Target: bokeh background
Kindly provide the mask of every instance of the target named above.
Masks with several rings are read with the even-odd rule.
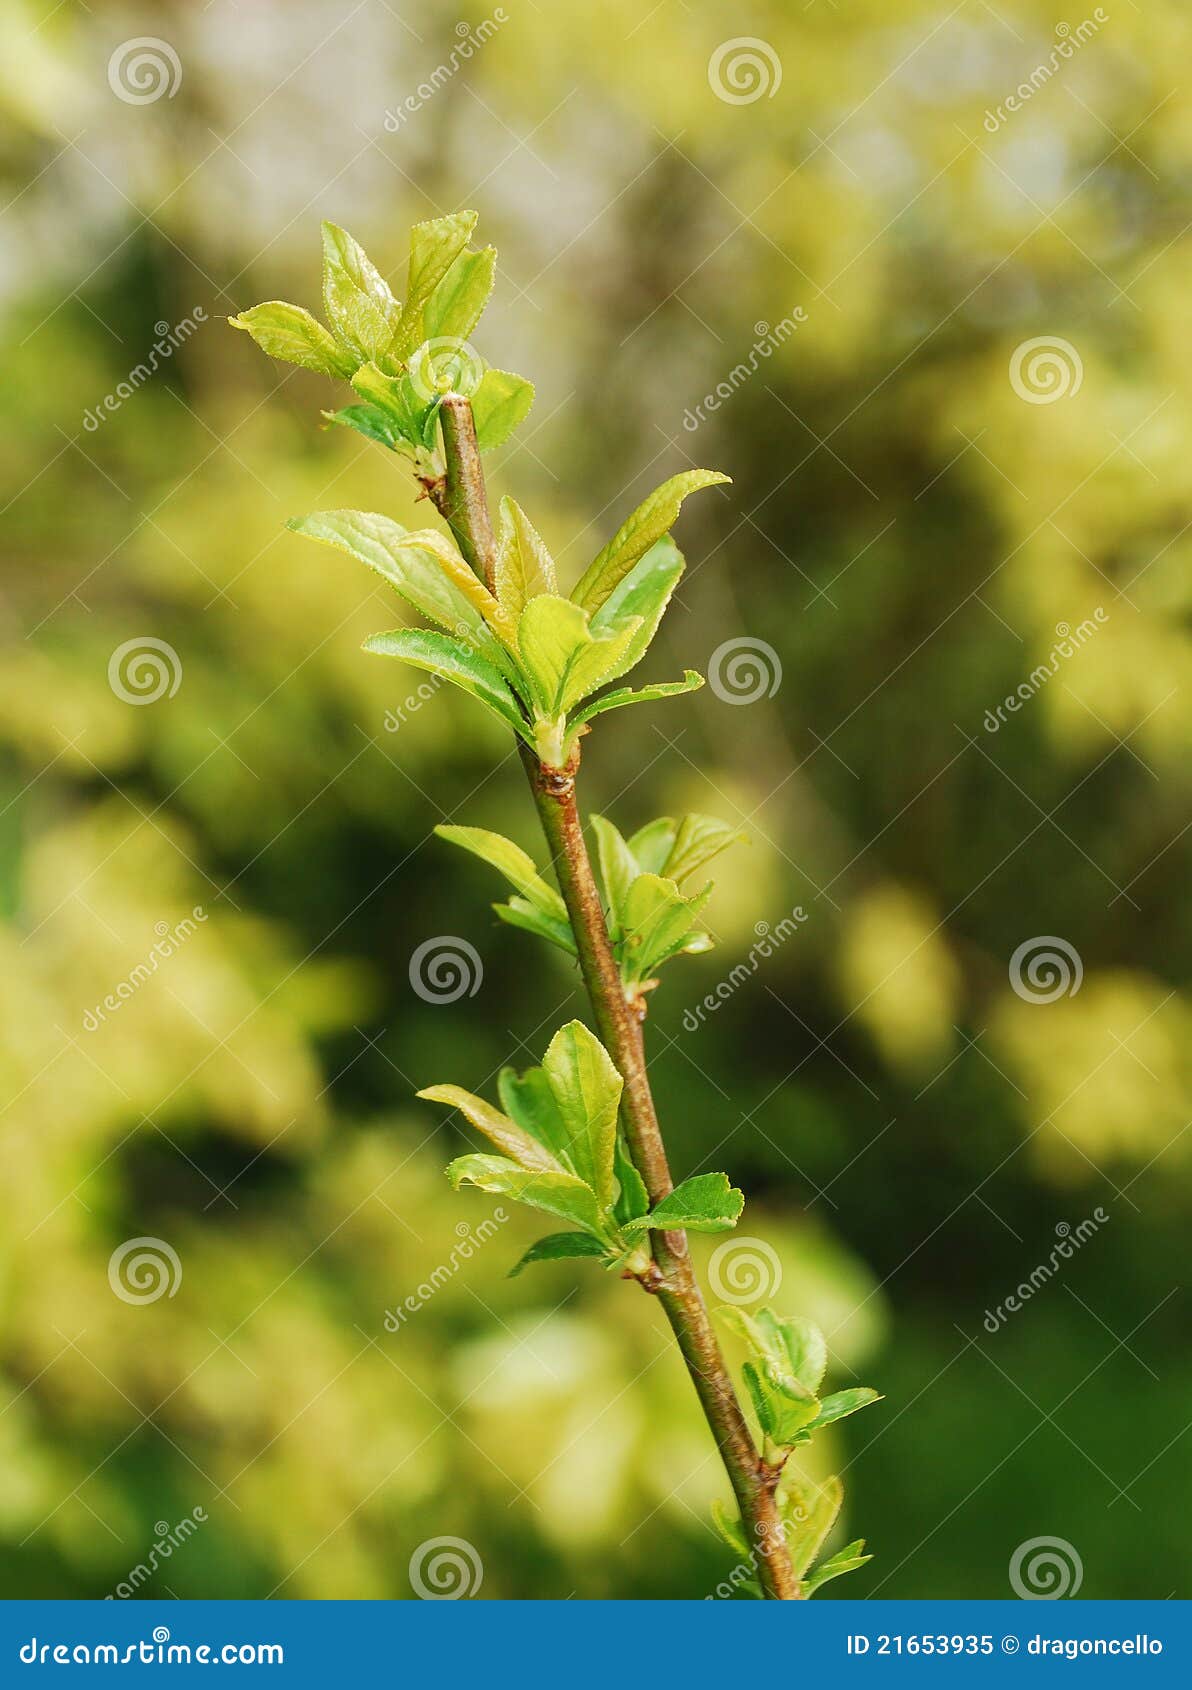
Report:
[[[0,1567],[7,1596],[107,1595],[188,1517],[202,1522],[139,1586],[140,1596],[408,1597],[420,1545],[461,1537],[484,1565],[480,1597],[706,1596],[730,1570],[707,1508],[726,1489],[656,1307],[581,1263],[504,1276],[539,1228],[517,1213],[470,1250],[492,1201],[450,1192],[440,1170],[464,1140],[411,1094],[445,1078],[480,1090],[503,1061],[529,1062],[582,1002],[571,968],[491,917],[492,876],[429,836],[445,816],[535,840],[526,791],[499,728],[358,645],[402,614],[361,571],[283,531],[287,515],[351,504],[422,522],[401,464],[318,416],[343,398],[319,378],[273,365],[221,318],[267,297],[318,305],[319,217],[347,224],[399,286],[409,222],[471,204],[501,263],[479,350],[539,384],[532,419],[489,467],[532,513],[573,577],[651,485],[697,462],[735,478],[689,506],[677,531],[691,568],[651,662],[654,679],[709,665],[725,640],[752,640],[762,677],[610,719],[587,743],[583,800],[629,827],[690,807],[740,822],[752,838],[720,867],[711,956],[674,963],[651,1011],[652,1069],[677,1171],[726,1167],[750,1199],[742,1226],[778,1307],[812,1313],[831,1335],[833,1377],[887,1393],[823,1453],[847,1478],[847,1526],[878,1558],[827,1595],[1005,1596],[1019,1545],[1058,1537],[1083,1597],[1189,1594],[1189,1406],[1188,565],[1192,544],[1189,13],[1174,2],[1068,10],[1032,0],[716,5],[506,1],[498,16],[426,0],[121,5],[11,0],[3,16],[5,554],[0,682],[0,1048],[5,1202],[0,1209]],[[428,1002],[408,976],[414,949],[442,935],[467,941],[483,964],[475,995]],[[174,1294],[129,1304],[109,1284],[112,1252],[140,1236],[166,1242],[181,1266]],[[173,691],[131,704],[113,653],[149,638],[171,648]],[[1010,980],[1013,953],[1045,935],[1072,949],[1057,993]],[[1098,1212],[1082,1246],[1003,1323],[989,1313]],[[158,92],[119,81],[129,42],[148,35],[169,47]],[[172,356],[115,407],[96,413],[163,331],[189,321]],[[101,1020],[92,1012],[195,910],[172,955]],[[693,1030],[691,1009],[742,961],[749,973]],[[750,948],[800,906],[807,919],[753,968]],[[387,1331],[385,1315],[445,1267],[417,1312]],[[987,717],[1044,663],[1017,713]],[[1057,639],[1089,620],[1093,633],[1053,662]]]

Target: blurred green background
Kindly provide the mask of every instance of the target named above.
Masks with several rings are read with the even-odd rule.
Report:
[[[409,222],[471,204],[501,263],[479,350],[539,384],[535,412],[489,473],[530,510],[573,579],[640,496],[693,462],[735,478],[691,504],[677,530],[691,567],[643,680],[703,668],[726,639],[764,640],[782,669],[751,703],[707,690],[603,725],[587,741],[582,798],[629,828],[689,807],[741,822],[753,841],[719,866],[712,956],[676,962],[651,1007],[653,1073],[677,1173],[724,1166],[749,1195],[743,1224],[781,1308],[813,1314],[831,1335],[833,1378],[886,1392],[825,1454],[846,1477],[846,1525],[878,1558],[829,1595],[1006,1596],[1018,1545],[1058,1536],[1080,1557],[1083,1596],[1186,1596],[1192,1565],[1187,1264],[1190,1055],[1188,840],[1192,116],[1177,84],[1192,44],[1187,8],[1162,0],[1084,13],[1026,0],[725,5],[506,2],[499,14],[403,0],[102,7],[16,0],[3,19],[5,553],[0,711],[0,1047],[5,1198],[0,1226],[0,1567],[6,1596],[106,1595],[196,1508],[203,1522],[139,1587],[145,1596],[407,1597],[419,1545],[462,1537],[484,1564],[480,1597],[705,1596],[730,1570],[707,1509],[727,1489],[654,1305],[580,1263],[503,1276],[539,1227],[519,1212],[472,1252],[491,1200],[449,1191],[440,1169],[464,1141],[411,1093],[447,1078],[481,1091],[501,1062],[537,1060],[558,1023],[584,1009],[573,971],[491,917],[494,878],[429,836],[443,817],[496,828],[537,849],[525,786],[498,729],[454,695],[411,708],[421,677],[358,650],[401,612],[361,570],[283,531],[287,515],[351,504],[423,522],[402,466],[353,434],[318,429],[330,384],[271,364],[221,318],[267,297],[318,305],[319,217],[346,224],[399,286]],[[431,937],[465,939],[483,961],[476,995],[432,1003],[411,988],[410,954]],[[1044,1003],[1011,987],[1013,953],[1034,937],[1058,936],[1080,957],[1080,989]],[[145,1236],[177,1253],[177,1294],[129,1304],[108,1283],[112,1252]],[[175,688],[148,705],[121,698],[112,654],[147,637],[171,648]],[[692,1030],[691,1008],[798,905],[808,919]],[[1098,1208],[1108,1219],[1004,1325],[986,1316]],[[194,909],[170,957],[102,1019],[92,1013]],[[118,83],[128,43],[148,35],[169,87]],[[164,330],[190,321],[171,357],[99,413]],[[1061,339],[1050,393],[1018,353],[1034,338]],[[1050,670],[993,732],[986,717],[1042,663]],[[446,1265],[424,1306],[389,1332],[384,1316]],[[1090,618],[1095,632],[1051,666],[1057,639]]]

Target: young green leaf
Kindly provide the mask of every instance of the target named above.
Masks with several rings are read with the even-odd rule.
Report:
[[[461,1111],[472,1125],[492,1142],[507,1156],[524,1168],[537,1171],[566,1172],[558,1160],[541,1144],[512,1120],[472,1093],[453,1085],[437,1085],[418,1091],[417,1096],[424,1100],[441,1102]]]
[[[475,647],[491,664],[509,674],[514,668],[497,635],[487,626],[471,584],[484,589],[473,575],[466,594],[455,582],[454,573],[444,570],[439,549],[450,544],[436,534],[431,545],[426,543],[427,530],[410,534],[401,525],[378,513],[343,510],[314,513],[304,518],[290,518],[287,528],[346,552],[386,579],[408,603],[429,619]]]
[[[877,1391],[867,1387],[854,1387],[825,1396],[821,1401],[819,1414],[809,1427],[809,1431],[815,1431],[826,1425],[853,1414],[864,1407],[883,1399]]]
[[[718,1498],[711,1503],[712,1518],[718,1532],[728,1546],[745,1559],[749,1559],[751,1552],[741,1520],[729,1514]]]
[[[557,587],[554,562],[543,540],[515,500],[506,495],[500,500],[495,566],[495,590],[500,601],[514,616],[519,616],[527,601],[538,594],[556,595]]]
[[[373,403],[363,403],[343,408],[336,412],[323,411],[322,415],[328,423],[348,427],[368,438],[393,450],[409,450],[409,442],[392,418],[381,406]]]
[[[793,1569],[797,1577],[803,1578],[835,1523],[843,1500],[843,1488],[839,1477],[831,1477],[818,1487],[789,1480],[779,1492],[779,1507],[787,1537]]]
[[[429,402],[418,394],[406,372],[392,375],[386,373],[370,362],[362,365],[352,377],[352,385],[361,396],[385,412],[395,430],[414,446],[428,450],[434,446],[438,402]]]
[[[567,921],[566,909],[560,894],[543,879],[532,859],[512,841],[499,834],[481,828],[444,824],[439,824],[434,831],[438,836],[465,849],[497,869],[536,909],[563,922]]]
[[[705,1233],[715,1233],[731,1229],[737,1222],[744,1206],[744,1196],[740,1190],[731,1186],[726,1175],[721,1172],[693,1176],[682,1182],[651,1211],[646,1222],[651,1230],[687,1230]],[[625,1230],[631,1232],[637,1228],[632,1225]]]
[[[574,957],[577,953],[574,936],[569,920],[558,920],[547,915],[523,898],[513,897],[508,902],[494,904],[493,908],[498,917],[509,925],[535,934]]]
[[[718,472],[694,470],[674,476],[657,488],[630,516],[591,564],[572,594],[574,601],[587,610],[595,612],[651,546],[669,531],[677,517],[684,499],[692,492],[705,487],[728,482],[731,478]]]
[[[471,398],[478,445],[481,451],[488,451],[502,444],[528,413],[532,405],[535,391],[532,383],[517,375],[490,367],[484,373]]]
[[[583,1232],[564,1232],[545,1236],[532,1245],[509,1272],[508,1277],[516,1277],[528,1266],[538,1262],[573,1258],[600,1257],[606,1255],[606,1248],[600,1239]]]
[[[614,1172],[620,1189],[615,1208],[616,1220],[623,1225],[636,1221],[647,1214],[649,1209],[649,1196],[643,1180],[634,1163],[620,1134],[618,1134],[614,1161]]]
[[[591,628],[594,636],[614,632],[631,620],[639,622],[635,634],[610,680],[629,672],[645,654],[651,643],[675,588],[684,570],[683,556],[668,536],[654,544],[613,590],[591,617]]]
[[[331,222],[322,223],[324,265],[323,280],[324,307],[334,334],[358,363],[372,360],[383,361],[395,339],[402,311],[387,284],[352,236]]]
[[[639,689],[621,688],[605,694],[575,713],[569,720],[569,737],[572,741],[579,727],[606,711],[677,695],[697,690],[704,685],[704,678],[692,670],[686,670],[684,681],[669,683],[656,683]]]
[[[669,817],[659,817],[636,832],[627,842],[639,866],[639,871],[662,875],[666,873],[677,832],[677,825],[674,819]]]
[[[696,813],[689,813],[683,817],[675,831],[673,843],[661,872],[678,883],[734,844],[747,841],[748,837],[744,832],[714,818]]]
[[[468,692],[528,742],[532,740],[514,697],[498,669],[473,650],[441,634],[415,629],[376,634],[365,641],[362,649],[375,654],[395,657],[434,674]]]
[[[479,251],[463,251],[456,257],[428,300],[423,313],[423,336],[429,340],[444,338],[466,339],[478,323],[492,290],[497,250],[491,246]]]
[[[824,1583],[861,1567],[873,1558],[871,1554],[864,1553],[864,1539],[858,1539],[840,1550],[807,1574],[804,1583],[804,1594],[809,1597]]]
[[[610,912],[610,936],[617,942],[620,938],[624,924],[623,914],[631,885],[641,871],[620,831],[604,817],[594,814],[590,819],[596,836],[601,878]]]
[[[331,334],[302,308],[280,301],[269,301],[227,319],[232,326],[247,332],[269,356],[331,377],[350,378],[359,361],[339,346]]]
[[[532,1067],[519,1076],[511,1066],[501,1069],[498,1079],[498,1092],[503,1109],[526,1131],[549,1148],[559,1161],[572,1173],[578,1171],[573,1155],[573,1129],[564,1117],[549,1080],[542,1067]]]
[[[411,230],[407,293],[395,352],[400,357],[406,357],[425,341],[424,308],[458,256],[466,246],[477,219],[477,212],[465,210],[415,225]]]
[[[710,886],[693,898],[683,897],[673,881],[654,875],[642,874],[634,880],[627,893],[621,911],[623,968],[627,976],[635,981],[642,981],[658,966],[687,943],[697,916],[711,892]]]
[[[446,1168],[447,1175],[455,1190],[467,1182],[493,1194],[504,1195],[579,1226],[597,1237],[606,1238],[607,1230],[595,1194],[582,1180],[569,1173],[530,1171],[503,1157],[474,1153],[457,1159]]]
[[[603,1046],[580,1021],[571,1021],[554,1036],[544,1058],[543,1068],[570,1135],[571,1163],[595,1191],[602,1207],[611,1209],[614,1199],[614,1161],[618,1110],[623,1082]]]

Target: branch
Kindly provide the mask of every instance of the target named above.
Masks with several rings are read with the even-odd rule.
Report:
[[[579,817],[576,794],[579,747],[565,770],[540,763],[528,746],[520,745],[521,753],[576,941],[581,972],[591,1002],[597,1030],[623,1080],[622,1117],[630,1150],[653,1204],[670,1194],[673,1184],[648,1079],[641,1023],[624,994]],[[775,1486],[755,1448],[694,1273],[684,1231],[651,1233],[658,1278],[650,1285],[664,1308],[719,1450],[745,1523],[756,1541],[759,1579],[767,1597],[793,1600],[803,1594],[792,1566],[775,1499]],[[452,393],[443,399],[440,410],[446,470],[444,481],[431,492],[472,566],[493,590],[495,544],[470,401]]]

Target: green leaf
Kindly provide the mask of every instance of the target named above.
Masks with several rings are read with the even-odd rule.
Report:
[[[371,362],[361,366],[352,377],[352,385],[361,396],[385,412],[396,430],[414,446],[430,449],[434,443],[438,401],[428,402],[417,393],[407,373],[388,375]]]
[[[493,287],[496,249],[490,246],[480,251],[463,251],[456,257],[428,300],[423,313],[424,334],[426,339],[447,338],[466,339],[473,331],[483,312]]]
[[[490,367],[486,370],[471,398],[478,445],[481,451],[491,450],[502,444],[529,412],[534,398],[534,384],[517,375]]]
[[[634,1163],[620,1134],[618,1134],[614,1162],[614,1171],[619,1187],[619,1193],[615,1207],[616,1219],[623,1225],[637,1220],[646,1215],[649,1209],[649,1196],[643,1180]]]
[[[454,1085],[435,1085],[421,1090],[416,1094],[421,1099],[443,1103],[462,1112],[471,1124],[517,1164],[528,1170],[565,1172],[558,1160],[540,1143],[508,1117],[474,1094]]]
[[[739,1218],[744,1206],[743,1192],[731,1186],[726,1175],[720,1172],[693,1176],[682,1182],[654,1208],[647,1218],[650,1230],[687,1230],[704,1233],[715,1233],[731,1229]]]
[[[542,594],[530,599],[518,619],[517,646],[538,708],[545,719],[559,716],[604,682],[617,663],[634,631],[632,624],[600,639],[593,639],[586,615],[569,601],[556,595]]]
[[[622,935],[620,948],[625,972],[634,981],[644,980],[658,965],[687,943],[697,916],[710,894],[710,886],[694,898],[683,897],[672,880],[650,874],[641,874],[634,880],[627,893],[621,912]]]
[[[381,406],[370,402],[343,408],[336,412],[323,411],[322,415],[328,423],[347,427],[393,450],[408,449],[409,443],[392,418]]]
[[[650,646],[669,601],[684,569],[683,556],[668,536],[652,546],[616,587],[591,618],[591,630],[596,635],[613,632],[632,619],[640,619],[636,632],[615,672],[608,679],[616,679],[634,667]]]
[[[640,871],[661,875],[666,872],[677,831],[675,820],[669,817],[660,817],[638,830],[628,841],[629,847],[638,863]]]
[[[435,674],[468,692],[528,742],[531,737],[512,693],[498,670],[478,653],[442,634],[421,630],[397,630],[375,635],[364,642],[363,649],[375,654],[395,657]]]
[[[353,356],[354,363],[384,359],[396,336],[402,310],[386,283],[357,242],[343,229],[325,220],[322,225],[323,253],[323,300],[328,320],[337,338]]]
[[[836,1392],[822,1398],[819,1413],[814,1421],[810,1423],[808,1430],[813,1431],[848,1416],[873,1403],[883,1400],[880,1393],[868,1387],[857,1387]]]
[[[803,1582],[805,1595],[809,1596],[822,1585],[830,1580],[857,1569],[873,1559],[872,1554],[864,1553],[864,1539],[856,1540],[837,1552],[808,1574]]]
[[[639,689],[621,688],[605,694],[577,712],[569,721],[569,737],[573,737],[578,728],[598,715],[610,710],[698,690],[704,683],[704,678],[694,671],[687,670],[683,682],[657,683]]]
[[[569,920],[558,920],[547,915],[524,899],[515,897],[506,902],[494,904],[493,909],[500,919],[510,925],[535,934],[561,949],[574,958],[578,953]]]
[[[530,1171],[503,1157],[474,1153],[457,1159],[446,1168],[447,1175],[455,1190],[467,1182],[493,1194],[504,1195],[579,1226],[597,1237],[606,1237],[606,1231],[595,1194],[582,1180],[569,1173]]]
[[[489,629],[473,596],[466,595],[456,584],[453,574],[444,570],[440,553],[433,548],[434,543],[446,544],[438,534],[428,548],[425,530],[410,535],[401,525],[378,513],[341,510],[315,513],[304,518],[291,518],[286,526],[293,531],[345,551],[386,579],[407,602],[430,620],[474,646],[491,664],[508,672],[511,662],[498,637]]]
[[[512,841],[501,835],[481,828],[445,824],[439,824],[434,831],[438,836],[465,849],[497,869],[537,910],[562,922],[567,920],[566,908],[560,894],[545,881],[531,858]]]
[[[495,590],[500,601],[514,615],[519,615],[529,599],[539,594],[556,595],[557,587],[554,562],[543,540],[515,500],[505,495],[500,503],[495,565]]]
[[[520,1126],[538,1141],[547,1146],[561,1163],[572,1173],[580,1172],[573,1156],[572,1130],[565,1118],[543,1067],[532,1067],[519,1076],[512,1067],[505,1067],[498,1076],[498,1090],[502,1107]]]
[[[564,1232],[545,1236],[529,1247],[519,1261],[509,1272],[508,1277],[516,1277],[528,1266],[537,1262],[586,1257],[603,1257],[607,1252],[601,1240],[583,1232]]]
[[[843,1500],[843,1488],[839,1477],[831,1477],[818,1487],[789,1480],[779,1493],[779,1508],[789,1544],[793,1569],[797,1578],[803,1578],[835,1523]]]
[[[741,1519],[729,1515],[723,1504],[716,1498],[711,1505],[712,1518],[718,1532],[728,1546],[746,1560],[750,1559],[751,1551]]]
[[[678,883],[735,843],[746,842],[748,837],[744,832],[709,816],[691,812],[682,818],[675,833],[673,843],[662,872]]]
[[[477,219],[476,211],[465,210],[417,224],[411,229],[407,292],[396,349],[397,356],[406,357],[427,338],[424,326],[424,308],[456,259],[466,246]]]
[[[674,476],[657,488],[631,515],[595,559],[573,592],[572,599],[582,607],[594,612],[607,600],[617,586],[653,544],[667,534],[677,517],[684,499],[698,489],[731,481],[727,475],[705,470],[693,470]]]
[[[269,301],[227,319],[232,326],[247,332],[269,356],[331,377],[350,378],[358,361],[341,348],[330,333],[302,308],[280,301]]]
[[[572,1166],[592,1186],[603,1208],[611,1209],[614,1199],[614,1162],[618,1110],[623,1082],[604,1047],[580,1021],[571,1021],[554,1036],[544,1058],[543,1068],[569,1134]]]
[[[596,835],[601,878],[610,911],[610,935],[615,941],[619,939],[624,925],[623,915],[630,888],[640,871],[629,847],[617,828],[603,816],[593,815],[590,819]]]

